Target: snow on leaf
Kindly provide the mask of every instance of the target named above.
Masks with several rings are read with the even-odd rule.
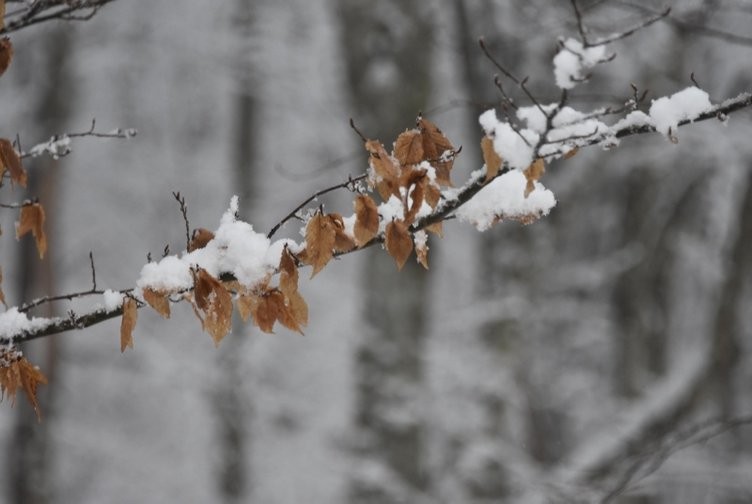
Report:
[[[493,139],[488,136],[484,136],[481,141],[481,148],[486,169],[486,174],[485,183],[487,183],[491,180],[496,177],[502,165],[502,159],[496,152],[493,147]]]
[[[359,195],[354,202],[356,220],[354,227],[354,235],[356,243],[360,247],[369,242],[378,233],[379,227],[379,217],[377,207],[373,199],[366,195]]]
[[[420,163],[424,158],[423,138],[420,130],[415,129],[405,131],[399,135],[395,142],[394,151],[394,155],[402,166],[416,164]]]
[[[44,257],[47,247],[47,239],[44,231],[45,213],[41,204],[37,203],[21,206],[19,220],[16,224],[16,235],[18,240],[27,233],[31,232],[36,241],[36,244],[40,259]]]
[[[413,249],[413,241],[410,236],[407,225],[403,221],[393,220],[387,224],[385,231],[385,244],[387,252],[394,258],[400,271],[409,257]]]
[[[138,308],[136,300],[128,296],[123,303],[123,313],[121,321],[120,334],[120,348],[122,354],[127,347],[133,349],[134,345],[133,340],[133,331],[135,327],[137,319],[137,310]]]
[[[398,161],[389,155],[381,142],[374,140],[369,140],[364,144],[369,154],[369,183],[371,187],[376,187],[382,199],[387,200],[392,193],[399,197],[399,188],[398,184],[399,174],[399,165]]]
[[[8,171],[12,182],[26,188],[27,182],[27,174],[21,163],[20,157],[13,147],[11,142],[4,138],[0,138],[0,178],[4,175],[5,171]]]
[[[352,237],[346,233],[343,219],[341,215],[337,213],[331,213],[326,216],[331,222],[332,227],[335,229],[335,235],[334,252],[347,252],[356,248],[356,243],[353,237]]]
[[[147,303],[164,318],[169,319],[170,317],[170,310],[169,291],[158,291],[147,287],[143,289],[142,296]]]
[[[14,52],[12,44],[8,37],[3,37],[5,38],[0,39],[0,77],[4,74],[10,65],[11,61],[12,61]],[[3,7],[4,9],[4,2]]]

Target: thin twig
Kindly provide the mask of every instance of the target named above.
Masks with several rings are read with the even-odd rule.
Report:
[[[665,10],[651,18],[649,18],[627,30],[611,36],[596,40],[596,41],[586,44],[586,47],[593,47],[608,44],[628,37],[636,32],[645,28],[668,16],[671,11],[671,7],[667,7]]]
[[[508,78],[516,84],[520,85],[520,80],[518,79],[509,71],[495,59],[486,46],[485,42],[483,38],[479,38],[478,42],[483,52],[489,61],[500,71]]]
[[[187,251],[190,247],[191,238],[190,233],[190,226],[187,211],[187,205],[184,197],[182,197],[180,192],[172,192],[173,197],[176,199],[180,206],[180,210],[184,221],[185,226],[186,242],[186,249]]]
[[[363,174],[356,177],[349,177],[347,182],[340,183],[319,191],[310,196],[289,213],[280,221],[274,225],[267,235],[269,239],[287,222],[295,217],[300,210],[319,197],[335,190],[344,188],[355,192],[357,182],[367,179],[368,174]]]
[[[93,255],[93,251],[90,251],[89,254],[90,263],[92,278],[92,291],[96,291],[97,289],[96,278],[96,273]]]
[[[590,43],[588,42],[581,12],[577,4],[576,0],[571,0],[571,2],[575,15],[579,32],[582,40],[583,46],[588,47]]]

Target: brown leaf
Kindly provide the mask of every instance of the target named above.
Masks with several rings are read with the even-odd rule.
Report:
[[[298,282],[299,278],[298,269],[296,265],[295,260],[286,245],[281,255],[279,267],[280,274],[279,285],[280,290],[286,295],[288,296],[298,291]]]
[[[378,209],[373,199],[366,195],[359,195],[354,202],[356,221],[355,220],[354,231],[355,239],[358,246],[363,246],[377,235],[379,227],[379,218]]]
[[[481,146],[484,162],[486,166],[486,173],[485,184],[496,177],[502,165],[502,159],[495,150],[493,146],[493,139],[485,135],[481,141]]]
[[[441,238],[443,238],[443,223],[440,221],[433,224],[429,225],[425,227],[425,230],[434,234]]]
[[[202,320],[204,330],[210,334],[217,347],[222,339],[229,333],[232,323],[232,295],[221,283],[203,268],[199,268],[194,274],[194,295],[196,306],[204,315]]]
[[[398,161],[388,154],[386,150],[382,144],[375,140],[368,140],[365,144],[367,151],[370,153],[369,162],[371,169],[369,172],[369,183],[371,187],[376,187],[381,197],[386,201],[392,193],[399,197],[399,186],[398,182],[399,178],[400,170]]]
[[[319,213],[310,219],[306,228],[306,262],[313,267],[311,278],[321,271],[332,258],[335,246],[337,231],[331,219]]]
[[[284,307],[284,298],[281,292],[277,289],[273,289],[260,296],[254,296],[252,311],[251,310],[255,324],[259,327],[261,331],[268,333],[273,333],[273,328],[274,324],[278,319],[280,306]]]
[[[22,388],[27,398],[31,404],[37,416],[38,420],[41,420],[41,414],[36,395],[37,388],[39,384],[47,384],[47,379],[38,368],[30,363],[19,352],[12,350],[0,351],[0,401],[8,396],[11,400],[11,405],[15,405],[15,397],[18,389]]]
[[[524,195],[526,199],[534,189],[534,182],[539,180],[545,171],[545,163],[542,158],[538,158],[523,172],[527,180],[527,183]]]
[[[412,191],[409,191],[410,204],[405,216],[405,221],[407,225],[412,224],[419,211],[423,204],[425,198],[426,188],[428,181],[427,177],[424,176],[414,184]]]
[[[563,159],[569,159],[575,156],[579,151],[579,147],[575,146],[575,147],[568,151],[564,154]]]
[[[331,213],[326,216],[330,221],[335,230],[335,239],[334,250],[337,252],[347,252],[357,247],[354,238],[347,234],[344,229],[344,223],[341,215],[337,213]]]
[[[14,52],[12,44],[8,37],[3,37],[0,41],[0,76],[3,75],[10,65],[11,61],[12,61]]]
[[[31,232],[36,241],[38,252],[41,260],[43,258],[47,248],[47,239],[44,231],[45,213],[41,204],[37,203],[22,206],[20,212],[19,220],[16,225],[16,235],[18,240],[27,233]]]
[[[21,159],[9,140],[0,137],[0,178],[6,170],[9,172],[12,183],[17,184],[22,187],[27,187],[27,174],[21,163]]]
[[[420,130],[419,129],[408,130],[400,134],[395,142],[394,151],[394,155],[402,166],[406,165],[417,164],[424,160],[424,156],[423,139]]]
[[[249,317],[253,316],[253,314],[257,308],[258,300],[258,296],[252,293],[248,293],[246,294],[242,294],[237,298],[236,303],[239,313],[243,321],[247,322]]]
[[[385,231],[385,244],[387,251],[395,260],[399,270],[403,267],[410,255],[413,249],[413,241],[410,236],[407,225],[404,222],[395,220],[387,224]]]
[[[435,169],[436,173],[436,182],[441,185],[452,186],[450,178],[450,172],[453,166],[455,151],[454,146],[435,124],[422,117],[418,117],[418,127],[421,132],[423,149],[424,149],[424,158],[430,162]]]
[[[454,151],[454,147],[447,137],[441,131],[435,124],[421,116],[417,119],[418,127],[421,132],[423,141],[423,146],[427,159],[432,160],[437,158],[447,151]]]
[[[122,305],[123,313],[121,321],[120,338],[121,354],[128,348],[133,349],[134,346],[132,334],[136,324],[137,318],[137,312],[138,308],[137,303],[134,298],[126,297]]]
[[[434,210],[439,203],[441,196],[440,188],[436,184],[429,180],[426,185],[425,192],[425,200],[428,205]]]
[[[193,232],[191,238],[188,248],[188,252],[191,252],[200,249],[204,248],[214,237],[214,233],[209,230],[205,228],[196,228]]]
[[[298,291],[290,294],[286,294],[287,300],[287,305],[292,316],[299,325],[305,327],[308,322],[308,308],[307,304],[302,296]]]
[[[150,288],[144,288],[142,294],[145,301],[164,318],[169,319],[170,317],[170,309],[169,292],[154,290]]]

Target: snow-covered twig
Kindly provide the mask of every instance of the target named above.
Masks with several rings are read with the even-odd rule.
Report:
[[[92,119],[91,127],[88,130],[79,132],[59,134],[52,136],[48,141],[39,143],[24,151],[19,154],[20,159],[37,157],[44,154],[48,154],[55,159],[68,155],[71,151],[71,138],[89,137],[129,139],[137,136],[137,130],[132,128],[124,129],[118,128],[108,132],[104,132],[96,131],[96,120]]]
[[[5,34],[17,31],[39,23],[54,20],[83,21],[91,19],[101,8],[116,0],[37,0],[32,2],[17,2],[23,4],[20,8],[7,12],[5,16],[5,26],[0,29],[0,34]]]

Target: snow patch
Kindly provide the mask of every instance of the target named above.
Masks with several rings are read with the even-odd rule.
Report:
[[[580,41],[572,38],[569,38],[561,42],[562,47],[553,59],[556,84],[559,88],[566,89],[570,89],[576,86],[580,82],[585,79],[587,70],[608,59],[605,45],[601,45],[590,47],[584,47]]]
[[[668,137],[670,131],[675,132],[680,121],[687,120],[691,121],[712,107],[708,93],[696,87],[691,86],[668,97],[663,97],[653,101],[650,108],[649,113],[657,131]]]

